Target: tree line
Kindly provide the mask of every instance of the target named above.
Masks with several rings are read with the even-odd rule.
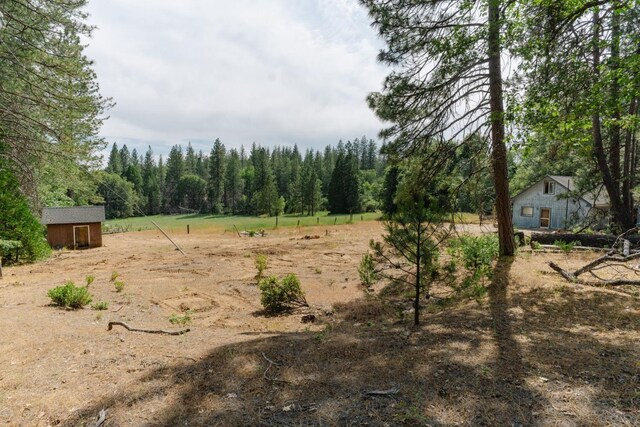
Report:
[[[161,155],[157,160],[151,147],[142,155],[124,145],[120,147],[114,142],[105,169],[97,174],[97,193],[104,201],[108,218],[121,218],[136,215],[170,214],[191,212],[219,214],[267,215],[271,216],[289,213],[312,215],[321,210],[328,210],[333,213],[351,213],[379,209],[385,160],[380,154],[375,141],[364,136],[345,143],[341,141],[335,146],[327,145],[323,151],[309,149],[302,153],[297,146],[266,148],[254,143],[248,151],[243,147],[228,149],[219,139],[215,140],[210,152],[206,154],[201,150],[196,152],[190,142],[185,149],[180,145],[173,145],[166,159]]]

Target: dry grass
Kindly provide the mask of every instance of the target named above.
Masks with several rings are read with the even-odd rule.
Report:
[[[198,239],[202,254],[218,252],[233,264],[212,255],[200,255],[194,263],[164,267],[153,278],[153,286],[134,285],[133,309],[151,294],[173,306],[183,300],[169,298],[177,290],[161,283],[163,273],[173,278],[176,287],[214,279],[216,288],[185,292],[191,305],[216,300],[212,310],[195,313],[192,333],[179,337],[97,333],[95,326],[82,331],[72,327],[89,319],[37,308],[30,300],[38,289],[21,276],[17,278],[28,285],[9,288],[35,317],[11,323],[13,344],[5,348],[14,355],[0,359],[0,419],[14,425],[84,425],[103,408],[108,408],[107,426],[213,425],[230,426],[371,425],[447,426],[460,425],[629,426],[640,425],[640,302],[637,296],[616,290],[569,285],[545,266],[550,259],[570,268],[596,256],[590,253],[567,257],[559,254],[524,255],[498,264],[486,296],[480,302],[468,301],[423,316],[423,324],[417,328],[399,315],[402,292],[390,293],[389,298],[363,297],[355,276],[358,257],[371,235],[381,229],[354,227],[334,237],[307,242],[284,235],[278,240],[256,243],[252,253],[277,246],[279,253],[272,255],[272,272],[297,271],[306,283],[322,281],[306,289],[310,303],[325,309],[315,311],[321,323],[309,327],[299,323],[299,313],[275,318],[255,317],[255,287],[246,285],[243,277],[251,278],[252,259],[242,256],[248,249],[225,241],[213,241],[214,250]],[[24,336],[45,322],[56,324],[49,350],[37,351],[37,364],[65,370],[45,377],[36,367],[30,372],[18,369],[28,342]],[[149,307],[148,323],[167,314],[162,305]],[[129,281],[130,272],[113,259],[104,266],[105,274],[116,266]],[[370,397],[365,391],[385,390],[398,387],[397,395]],[[53,261],[45,266],[55,275],[62,265]],[[80,347],[55,347],[66,339]],[[215,269],[213,276],[203,276],[209,267]],[[1,334],[2,344],[9,342],[8,334]],[[131,309],[126,314],[142,322]],[[241,297],[245,308],[230,295]],[[151,255],[142,253],[141,264]],[[65,355],[73,364],[60,362]],[[312,269],[322,267],[321,276]]]

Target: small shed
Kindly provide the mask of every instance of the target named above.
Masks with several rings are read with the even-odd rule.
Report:
[[[48,242],[52,247],[57,248],[66,247],[72,249],[81,249],[98,247],[102,246],[102,224],[105,220],[105,213],[104,206],[78,206],[76,207],[64,207],[44,208],[42,216],[42,223],[47,226],[47,238]]]

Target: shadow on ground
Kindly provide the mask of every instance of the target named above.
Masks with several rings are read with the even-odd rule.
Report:
[[[67,426],[84,425],[104,407],[110,412],[105,426],[128,425],[152,426],[203,425],[245,426],[386,425],[446,426],[453,425],[498,426],[567,425],[632,425],[640,423],[638,344],[624,339],[624,331],[638,331],[638,319],[628,314],[615,293],[581,292],[570,286],[547,287],[519,293],[508,277],[513,259],[499,261],[484,304],[471,303],[436,314],[424,314],[424,324],[418,329],[399,321],[393,310],[372,298],[341,306],[322,332],[289,333],[215,348],[202,360],[166,366],[146,373],[127,393],[107,396],[86,407],[61,425]],[[368,396],[367,391],[396,388],[397,394]],[[622,339],[609,339],[612,328]]]

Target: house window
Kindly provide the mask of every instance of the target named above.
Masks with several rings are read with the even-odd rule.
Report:
[[[521,209],[521,216],[526,217],[532,217],[533,215],[533,207],[531,206],[522,206]]]
[[[543,193],[546,194],[554,194],[555,192],[555,183],[552,181],[544,181],[544,189]]]

